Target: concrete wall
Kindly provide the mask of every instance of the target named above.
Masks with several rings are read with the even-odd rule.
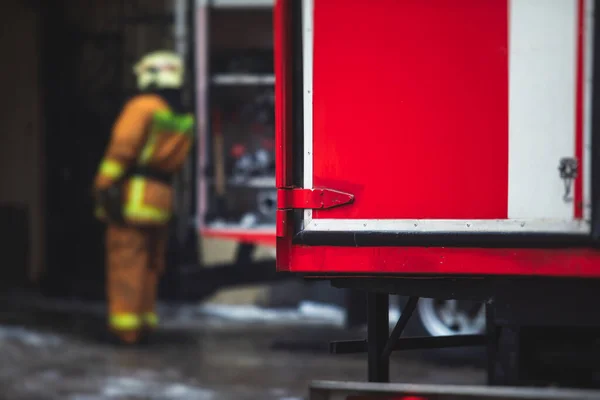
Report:
[[[3,60],[0,64],[0,148],[0,207],[14,206],[26,210],[28,217],[28,225],[24,231],[28,231],[29,256],[28,265],[4,265],[0,271],[0,279],[10,272],[6,269],[15,268],[26,268],[30,279],[37,279],[43,267],[43,225],[41,179],[43,166],[42,157],[42,128],[40,86],[38,70],[39,60],[38,32],[39,26],[39,16],[35,8],[24,1],[14,0],[7,0],[0,16],[0,50]],[[12,233],[16,230],[22,231],[23,227],[7,226],[3,224],[0,228],[0,238],[6,247],[13,246],[11,239],[16,239]]]

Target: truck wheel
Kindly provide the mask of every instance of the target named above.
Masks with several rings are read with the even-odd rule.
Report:
[[[483,303],[467,301],[447,300],[442,300],[427,298],[421,298],[407,328],[406,336],[444,336],[470,334],[484,334],[486,329],[485,307]],[[428,358],[433,358],[438,361],[457,362],[473,362],[478,364],[485,361],[486,352],[484,348],[471,347],[434,350],[424,350],[423,355]]]
[[[462,334],[481,334],[485,332],[485,308],[483,304],[474,302],[460,302],[456,300],[440,300],[424,298],[419,300],[417,307],[417,316],[425,333],[430,336],[442,336]]]

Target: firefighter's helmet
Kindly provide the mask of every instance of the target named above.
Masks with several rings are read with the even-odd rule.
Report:
[[[175,89],[179,88],[183,85],[184,71],[183,59],[176,53],[169,51],[157,51],[146,55],[134,66],[134,72],[137,77],[137,82],[139,90],[158,89]]]

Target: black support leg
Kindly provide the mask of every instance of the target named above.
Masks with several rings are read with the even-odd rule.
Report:
[[[389,294],[373,293],[369,292],[367,295],[368,319],[367,348],[368,346],[368,381],[384,383],[389,382],[389,357],[382,357],[383,351],[386,345],[389,335]]]
[[[249,265],[252,261],[252,256],[255,249],[255,244],[239,243],[236,252],[235,263],[239,265]]]
[[[487,381],[488,385],[495,385],[499,384],[499,380],[497,376],[497,368],[496,364],[498,355],[498,351],[499,329],[496,324],[494,303],[488,302],[486,305],[486,317],[487,359]]]
[[[367,307],[366,292],[352,289],[343,289],[345,292],[346,320],[346,328],[349,329],[355,328],[361,326],[365,326],[367,323]]]
[[[496,328],[497,341],[493,357],[489,362],[494,364],[489,365],[488,381],[490,385],[507,386],[517,386],[522,385],[521,374],[521,370],[523,358],[522,356],[520,328],[515,326],[501,326]]]

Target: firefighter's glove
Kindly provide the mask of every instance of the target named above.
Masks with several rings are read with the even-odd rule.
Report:
[[[123,213],[122,192],[121,185],[113,185],[105,189],[101,190],[96,193],[96,198],[98,205],[104,209],[108,220],[112,223],[123,225],[125,221]]]

